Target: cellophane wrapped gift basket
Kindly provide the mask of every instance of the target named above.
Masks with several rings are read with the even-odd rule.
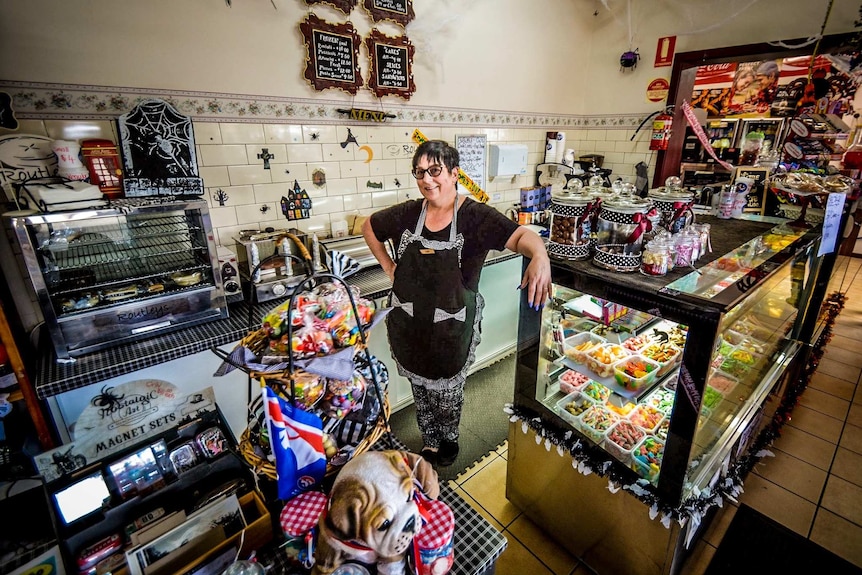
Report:
[[[381,321],[389,310],[376,310],[373,301],[362,297],[357,287],[348,285],[341,276],[329,273],[315,273],[295,287],[290,297],[266,313],[257,326],[250,326],[250,331],[229,354],[214,349],[224,360],[216,375],[222,375],[239,367],[273,393],[291,407],[320,417],[326,460],[326,475],[333,474],[354,456],[366,450],[389,431],[388,371],[385,365],[368,351],[366,339],[368,332]],[[239,450],[246,463],[258,474],[278,481],[278,466],[273,450],[265,410],[272,408],[263,393],[249,403],[249,424],[240,437]]]

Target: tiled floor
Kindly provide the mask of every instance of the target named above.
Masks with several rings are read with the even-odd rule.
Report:
[[[746,480],[740,501],[855,564],[862,567],[862,391],[857,392],[862,366],[862,259],[840,257],[828,292],[841,291],[847,295],[846,303],[834,326],[834,335],[814,376],[771,450],[775,457],[765,457]],[[498,561],[496,573],[500,575],[586,575],[594,572],[551,540],[505,497],[506,469],[506,444],[451,482],[452,487],[508,538],[508,547]],[[696,575],[704,572],[737,509],[736,505],[725,505],[696,547],[684,570],[687,575]]]

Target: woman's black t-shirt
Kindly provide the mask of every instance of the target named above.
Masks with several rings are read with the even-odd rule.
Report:
[[[466,198],[457,212],[457,232],[464,236],[464,244],[461,260],[461,271],[465,286],[478,292],[479,278],[486,256],[490,250],[503,250],[507,241],[519,226],[491,206]],[[391,239],[396,250],[401,236],[406,229],[414,233],[421,211],[423,200],[409,200],[402,203],[386,208],[375,213],[370,217],[371,225],[377,239],[383,242]],[[429,240],[448,241],[451,224],[440,231],[432,232],[424,228],[421,235]]]

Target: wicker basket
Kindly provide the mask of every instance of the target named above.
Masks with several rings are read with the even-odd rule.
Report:
[[[262,423],[262,418],[256,418],[243,432],[240,437],[238,449],[240,454],[248,466],[252,469],[255,474],[262,475],[273,480],[277,480],[277,473],[274,464],[264,457],[260,456],[254,449],[255,439],[259,432],[259,427]],[[388,398],[388,394],[384,393],[381,409],[382,413],[378,417],[376,423],[369,432],[355,447],[354,456],[366,451],[387,432],[387,424],[390,413],[390,404]],[[341,466],[335,466],[327,462],[326,476],[330,476],[339,470]]]

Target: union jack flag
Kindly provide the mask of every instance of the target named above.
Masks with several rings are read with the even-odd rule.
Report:
[[[272,452],[275,457],[279,498],[285,501],[320,484],[325,474],[327,462],[323,445],[322,420],[316,415],[303,411],[280,397],[265,384],[262,388],[265,402],[265,413]]]

